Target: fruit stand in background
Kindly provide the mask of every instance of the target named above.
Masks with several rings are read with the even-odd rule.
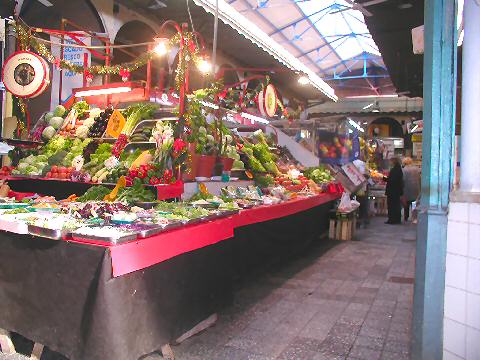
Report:
[[[331,132],[323,130],[317,130],[317,146],[319,157],[322,163],[340,165],[347,163],[359,158],[360,154],[360,143],[357,130],[346,131],[345,133],[341,132]]]

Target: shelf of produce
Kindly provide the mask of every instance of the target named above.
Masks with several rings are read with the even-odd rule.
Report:
[[[0,176],[0,179],[8,181],[10,188],[14,191],[20,193],[30,193],[34,192],[40,195],[50,195],[60,199],[64,199],[73,194],[79,195],[79,196],[86,192],[90,187],[100,185],[108,187],[113,189],[116,184],[110,183],[77,182],[66,179],[43,178],[39,177],[17,176]],[[157,195],[157,200],[162,200],[181,197],[183,193],[183,182],[178,182],[174,184],[164,185],[143,185],[154,191]]]
[[[40,178],[36,178],[24,176],[0,176],[0,179],[6,180],[13,191],[21,193],[26,192],[30,193],[34,192],[40,195],[51,195],[58,199],[63,199],[73,194],[81,195],[87,191],[91,187],[97,185],[102,185],[113,188],[115,184],[100,184],[88,182],[76,182],[66,179]]]
[[[235,228],[289,216],[336,200],[340,196],[335,194],[321,194],[312,197],[296,199],[274,205],[266,205],[255,208],[242,210],[230,216],[196,224],[189,224],[158,235],[122,244],[102,244],[98,243],[89,245],[108,247],[112,258],[113,277],[118,277],[148,267],[184,253],[190,252],[195,250],[233,237]],[[86,243],[76,240],[67,240],[71,242]]]
[[[4,138],[0,138],[0,141],[3,142],[7,143],[7,144],[15,147],[26,148],[34,148],[45,144],[44,142],[28,140],[10,139]]]

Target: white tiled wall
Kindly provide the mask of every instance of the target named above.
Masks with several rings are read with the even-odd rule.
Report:
[[[445,303],[444,316],[444,360],[480,360],[480,204],[456,203],[451,202],[449,212],[447,243]]]

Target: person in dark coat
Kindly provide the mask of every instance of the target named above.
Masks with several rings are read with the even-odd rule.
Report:
[[[392,166],[388,177],[385,178],[386,182],[386,190],[388,213],[388,220],[386,224],[401,224],[401,198],[403,194],[403,174],[400,162],[398,158],[393,158],[390,160],[391,166]]]

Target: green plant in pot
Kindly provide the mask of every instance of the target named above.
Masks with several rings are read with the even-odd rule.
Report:
[[[194,146],[194,153],[191,154],[192,160],[192,171],[195,177],[211,177],[212,175],[216,160],[215,151],[216,149],[214,136],[208,133],[207,128],[201,125],[197,130],[195,138],[195,142],[191,142]]]

